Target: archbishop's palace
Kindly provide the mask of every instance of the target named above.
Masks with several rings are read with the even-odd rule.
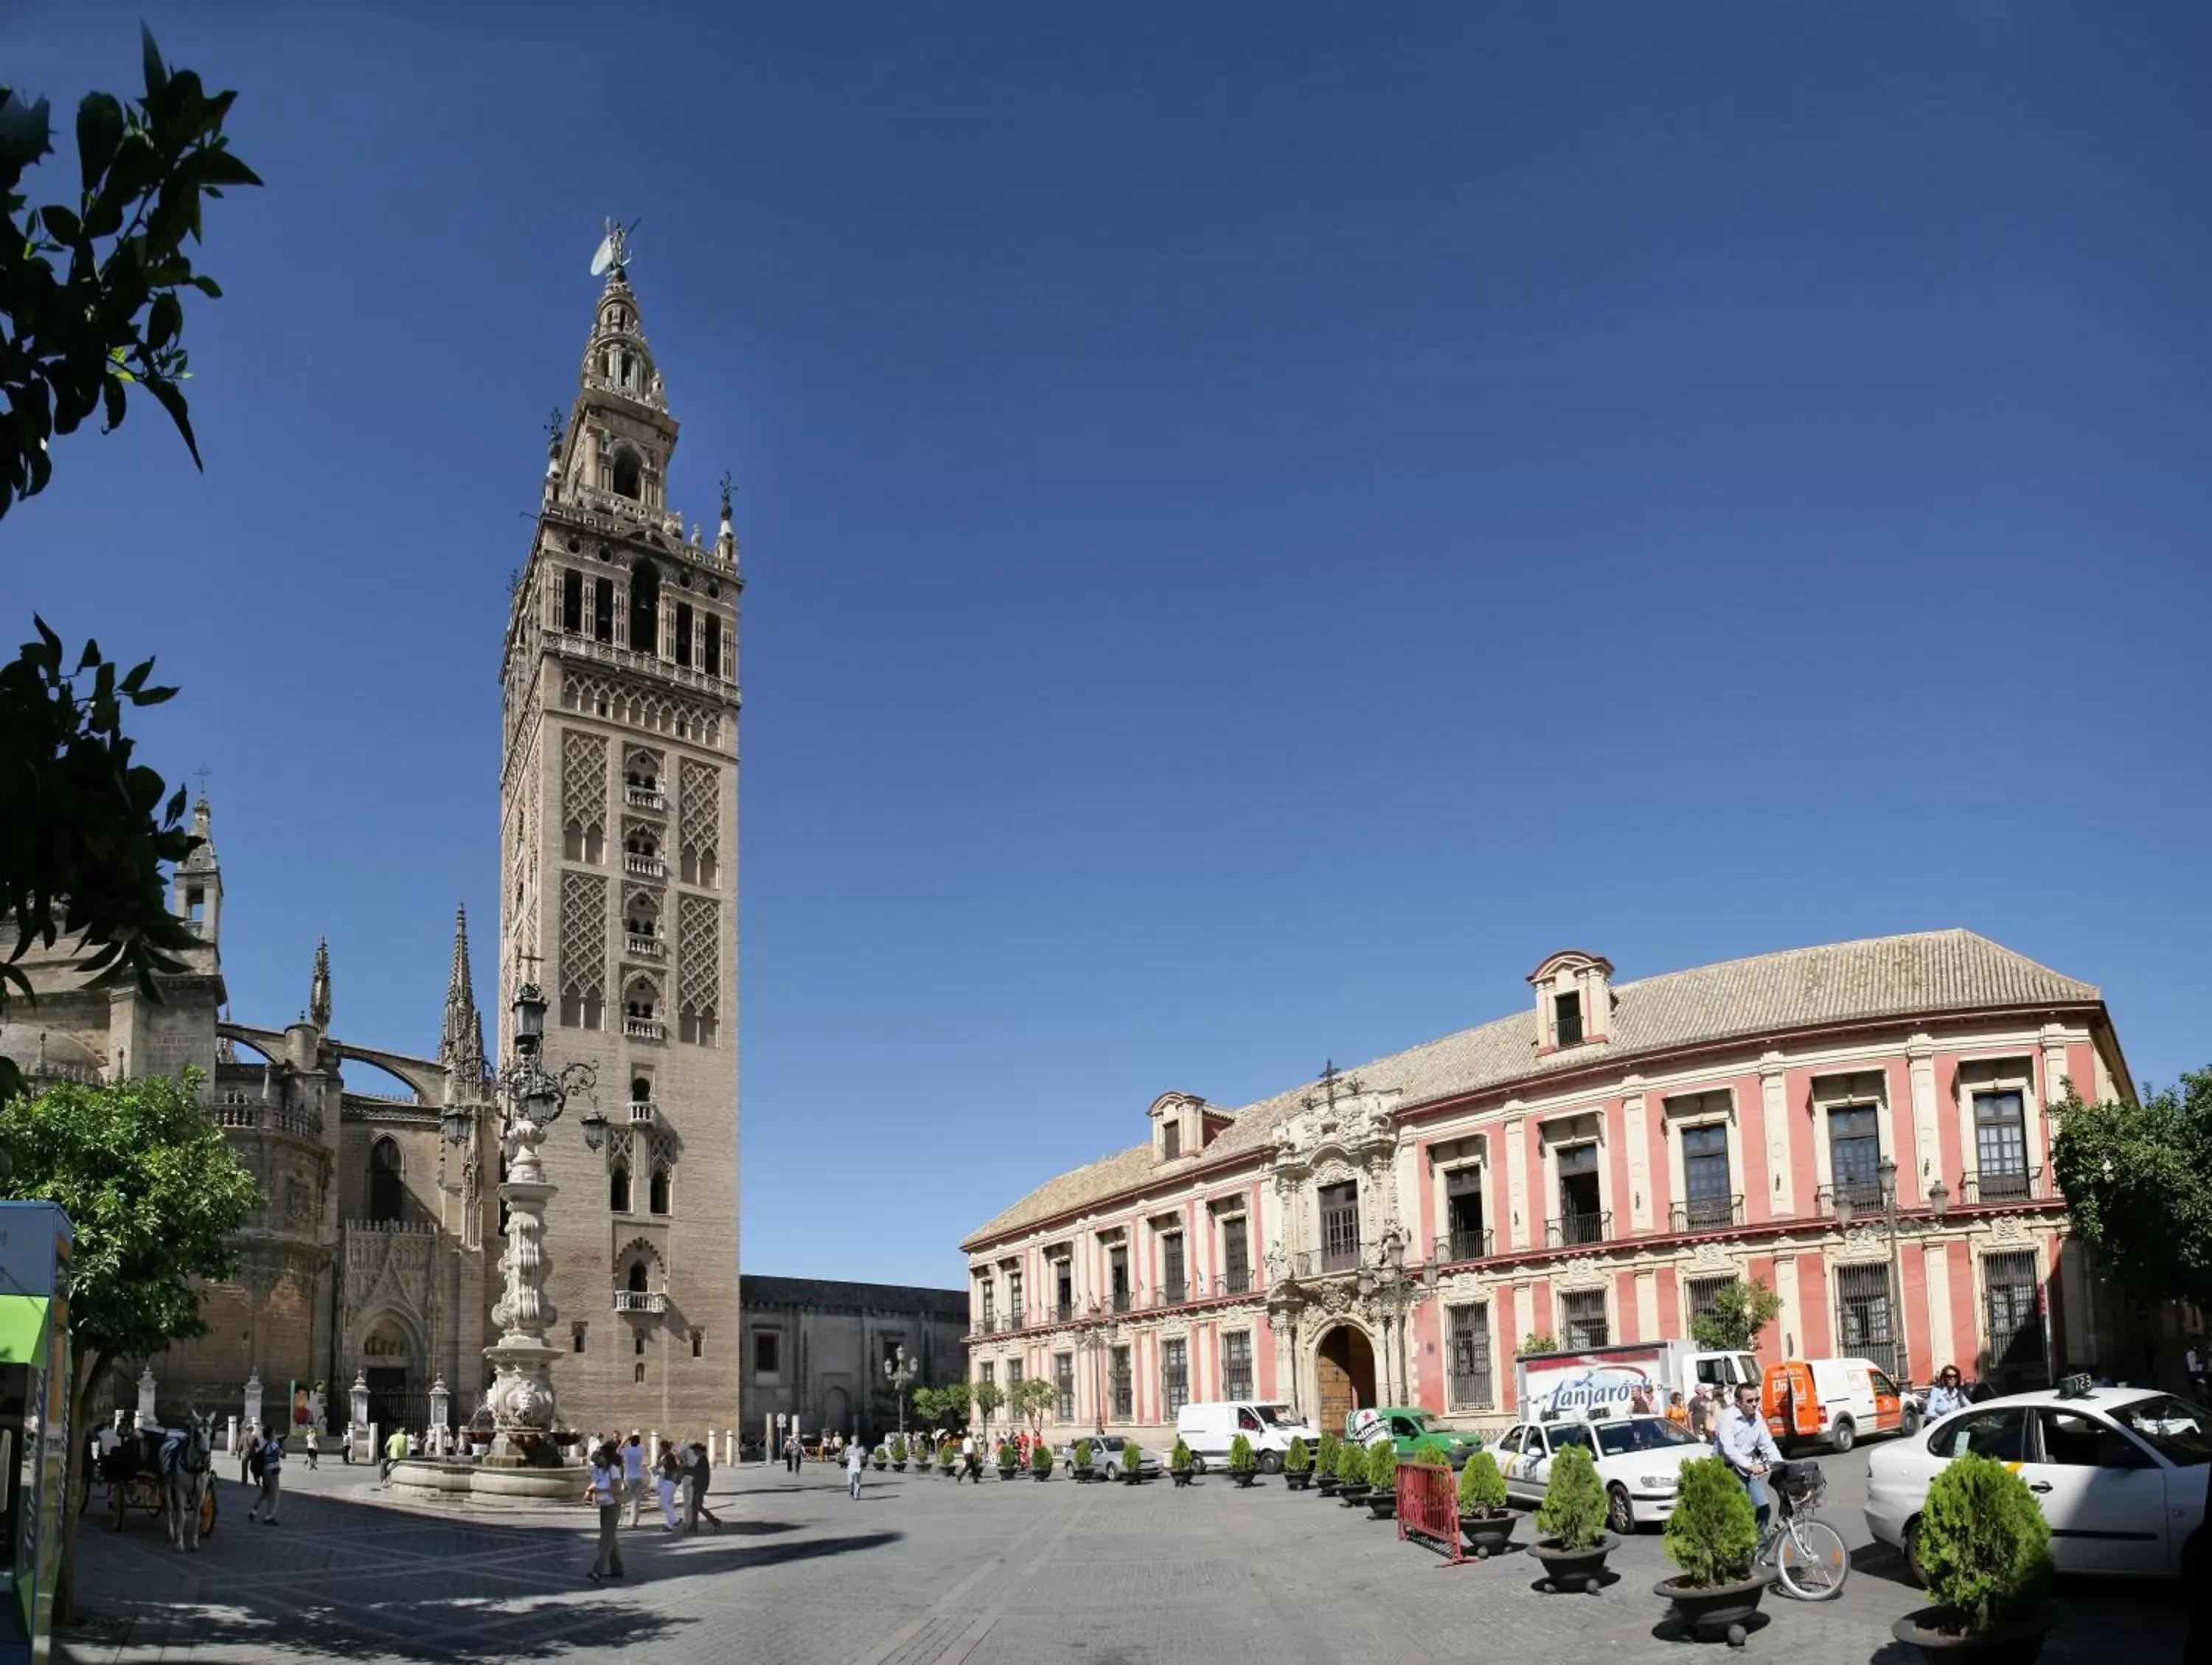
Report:
[[[514,591],[503,649],[498,1017],[503,1025],[518,979],[537,980],[549,1001],[546,1061],[596,1065],[599,1106],[612,1124],[602,1150],[591,1151],[570,1119],[546,1144],[547,1176],[560,1187],[548,1224],[562,1410],[572,1425],[729,1426],[738,1410],[737,999],[738,550],[725,493],[719,535],[708,544],[667,505],[665,482],[678,434],[626,276],[617,265],[599,297],[573,406],[551,451],[529,561]],[[192,820],[199,843],[174,875],[173,904],[199,939],[155,1005],[126,987],[86,993],[65,950],[27,960],[38,1000],[15,1006],[0,1044],[35,1080],[105,1080],[201,1066],[227,1135],[263,1187],[264,1206],[244,1232],[241,1279],[206,1299],[210,1334],[151,1361],[124,1361],[109,1384],[118,1406],[136,1404],[132,1380],[150,1363],[164,1415],[188,1403],[238,1406],[240,1385],[258,1371],[274,1418],[289,1389],[325,1383],[331,1415],[343,1422],[348,1387],[365,1376],[378,1422],[421,1427],[441,1377],[459,1416],[482,1396],[500,1274],[499,1143],[465,920],[459,918],[437,1055],[418,1058],[341,1039],[327,950],[317,947],[308,1005],[298,1021],[269,1027],[230,1019],[221,962],[223,879],[204,796]],[[451,1107],[483,1109],[466,1144],[445,1142],[441,1115]],[[396,1092],[362,1092],[349,1064],[373,1066]]]

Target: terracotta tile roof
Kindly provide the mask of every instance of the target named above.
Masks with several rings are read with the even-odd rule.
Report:
[[[1967,930],[1950,929],[1784,951],[1613,985],[1612,1037],[1601,1047],[1582,1047],[1540,1057],[1534,1006],[1349,1070],[1367,1090],[1397,1090],[1397,1109],[1541,1076],[1553,1070],[1742,1037],[1872,1019],[2014,1007],[2096,1003],[2102,998],[2096,986],[2069,978]],[[970,1235],[963,1248],[984,1243],[1027,1225],[1242,1152],[1262,1149],[1315,1087],[1307,1082],[1236,1112],[1232,1124],[1200,1153],[1156,1164],[1147,1142],[1049,1179]]]

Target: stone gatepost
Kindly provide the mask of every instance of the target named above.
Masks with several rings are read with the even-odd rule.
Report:
[[[156,1400],[156,1384],[149,1363],[143,1370],[137,1385],[138,1398],[137,1414],[137,1426],[149,1428],[157,1425]]]
[[[264,1427],[263,1409],[264,1386],[256,1369],[245,1383],[243,1420],[250,1433],[258,1433]]]
[[[450,1392],[441,1375],[434,1376],[429,1392],[430,1418],[434,1453],[441,1456],[447,1452],[449,1436]]]
[[[351,1437],[356,1443],[355,1455],[364,1455],[359,1443],[366,1430],[368,1443],[365,1455],[373,1461],[379,1455],[372,1426],[369,1420],[369,1403],[370,1391],[366,1382],[364,1370],[357,1371],[356,1377],[349,1390],[349,1419]]]

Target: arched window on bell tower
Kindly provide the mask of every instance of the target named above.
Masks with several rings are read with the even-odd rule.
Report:
[[[388,1135],[376,1139],[370,1151],[369,1220],[378,1224],[399,1224],[405,1217],[405,1194],[402,1157],[396,1141]]]
[[[611,487],[616,494],[633,501],[641,501],[643,496],[643,462],[637,452],[627,445],[617,447],[613,454],[611,471]]]
[[[629,645],[633,651],[650,654],[659,653],[659,574],[648,559],[640,558],[631,575]]]

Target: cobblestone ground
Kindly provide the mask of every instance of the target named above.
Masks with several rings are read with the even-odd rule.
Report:
[[[197,1556],[178,1554],[143,1516],[118,1535],[95,1522],[83,1531],[82,1601],[97,1619],[62,1639],[59,1657],[84,1665],[189,1661],[262,1665],[342,1660],[362,1665],[453,1660],[799,1665],[1320,1665],[1510,1659],[1517,1665],[1725,1658],[1728,1651],[1676,1638],[1650,1586],[1668,1571],[1656,1534],[1647,1531],[1613,1555],[1616,1579],[1598,1596],[1541,1595],[1525,1555],[1452,1567],[1358,1511],[1268,1482],[1243,1492],[1218,1474],[1186,1490],[1020,1481],[957,1486],[937,1475],[869,1475],[862,1500],[848,1500],[839,1474],[811,1464],[795,1480],[777,1468],[722,1476],[714,1493],[721,1534],[672,1538],[653,1525],[624,1532],[627,1582],[592,1586],[590,1512],[452,1514],[395,1502],[367,1469],[326,1463],[319,1474],[289,1473],[281,1527],[247,1524],[246,1489],[224,1482],[220,1528]],[[1770,1620],[1745,1654],[1807,1665],[1905,1665],[1917,1656],[1891,1641],[1891,1619],[1921,1604],[1893,1557],[1869,1545],[1858,1517],[1865,1455],[1831,1458],[1828,1518],[1854,1547],[1856,1571],[1842,1599],[1817,1607],[1769,1597]],[[2075,1584],[2061,1589],[2068,1619],[2045,1650],[2045,1662],[2179,1660],[2184,1645],[2182,1598],[2172,1587]]]

